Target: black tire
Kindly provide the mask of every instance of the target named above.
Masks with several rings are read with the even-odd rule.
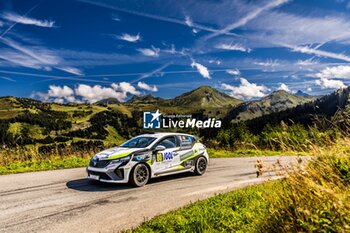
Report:
[[[207,159],[205,157],[201,156],[199,157],[198,157],[195,163],[195,168],[194,173],[197,175],[202,175],[206,172],[208,163],[207,164]]]
[[[141,187],[147,184],[148,181],[150,177],[150,172],[147,166],[148,165],[146,165],[142,163],[138,163],[132,170],[130,176],[130,183],[135,186],[137,187]]]

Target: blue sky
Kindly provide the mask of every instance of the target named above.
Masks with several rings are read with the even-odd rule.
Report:
[[[165,98],[171,98],[202,85],[209,85],[235,97],[248,100],[262,97],[278,89],[283,89],[292,92],[300,90],[313,95],[326,94],[350,84],[350,1],[315,0],[303,1],[273,0],[269,1],[207,0],[200,1],[182,0],[172,1],[160,0],[156,1],[78,0],[50,0],[0,0],[0,90],[1,96],[31,97],[45,101],[65,102],[94,102],[107,97],[114,97],[124,102],[133,95],[151,94]]]

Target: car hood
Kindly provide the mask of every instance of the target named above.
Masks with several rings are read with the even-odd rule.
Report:
[[[100,152],[94,156],[94,159],[105,160],[109,160],[121,158],[127,156],[133,152],[142,150],[142,148],[130,148],[118,147],[114,147],[116,148],[111,148]]]

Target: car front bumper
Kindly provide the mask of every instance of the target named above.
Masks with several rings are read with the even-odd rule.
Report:
[[[100,182],[115,183],[128,183],[129,181],[130,166],[120,166],[120,164],[118,164],[112,167],[100,168],[89,166],[88,166],[86,170],[88,175],[87,176],[88,179],[102,181]]]

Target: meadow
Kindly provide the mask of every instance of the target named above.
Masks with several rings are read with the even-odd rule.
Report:
[[[147,221],[140,226],[126,232],[277,232],[350,232],[350,224],[350,139],[344,139],[331,146],[314,148],[312,161],[304,167],[297,165],[292,168],[279,167],[287,174],[284,179],[252,186],[215,196],[211,198],[193,203],[179,209]]]

